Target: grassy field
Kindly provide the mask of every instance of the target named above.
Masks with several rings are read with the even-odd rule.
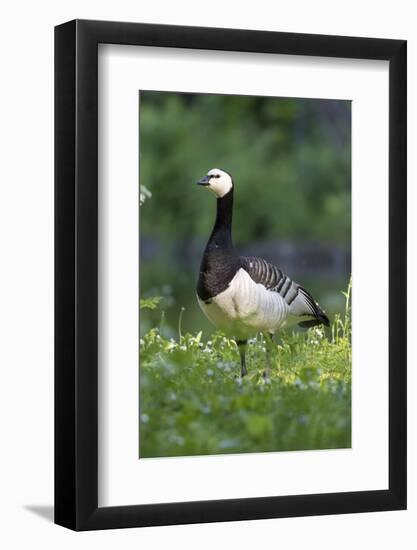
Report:
[[[261,334],[248,347],[247,362],[249,374],[243,380],[239,376],[239,354],[234,341],[217,332],[205,343],[201,333],[181,335],[181,321],[179,321],[178,340],[163,338],[156,327],[142,336],[140,343],[140,457],[152,457],[341,448],[351,447],[351,329],[348,291],[344,316],[335,316],[330,330],[326,332],[320,327],[301,332],[281,332],[274,348],[270,380],[264,380],[262,374],[265,364],[265,345]],[[157,301],[150,305],[157,307]]]

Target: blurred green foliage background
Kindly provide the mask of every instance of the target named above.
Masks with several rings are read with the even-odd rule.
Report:
[[[310,290],[330,314],[343,309],[343,299],[339,291],[346,288],[350,273],[351,185],[351,105],[350,101],[196,94],[142,91],[140,95],[140,184],[153,194],[140,208],[140,297],[163,295],[163,328],[166,336],[174,335],[180,309],[185,306],[182,324],[185,331],[195,332],[202,329],[204,338],[208,337],[213,329],[200,311],[195,298],[195,289],[200,258],[214,221],[215,201],[212,194],[196,186],[195,182],[211,168],[222,167],[233,175],[235,187],[235,202],[233,232],[234,243],[241,253],[260,255],[271,261]],[[141,311],[141,334],[161,323],[159,309]]]

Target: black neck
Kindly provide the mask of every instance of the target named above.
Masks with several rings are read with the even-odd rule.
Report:
[[[217,199],[217,212],[215,224],[207,244],[207,250],[218,249],[233,249],[232,236],[231,232],[232,228],[233,200],[233,187],[227,194],[222,197]]]
[[[201,262],[200,271],[197,287],[198,296],[207,304],[215,296],[226,289],[239,268],[239,259],[233,248],[231,232],[232,220],[233,198],[233,189],[223,197],[217,199],[217,212],[216,219],[213,230],[209,239]]]

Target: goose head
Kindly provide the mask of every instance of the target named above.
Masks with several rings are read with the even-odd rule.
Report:
[[[233,181],[231,175],[225,171],[217,168],[213,168],[202,178],[196,183],[209,189],[219,198],[223,197],[230,192],[233,187]]]

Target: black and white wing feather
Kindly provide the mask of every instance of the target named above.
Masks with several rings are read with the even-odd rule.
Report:
[[[317,325],[322,324],[329,326],[329,319],[308,291],[296,283],[279,269],[262,258],[256,257],[240,257],[241,266],[250,276],[255,282],[263,285],[266,289],[279,294],[286,303],[290,314],[300,318],[299,325],[306,328]]]

